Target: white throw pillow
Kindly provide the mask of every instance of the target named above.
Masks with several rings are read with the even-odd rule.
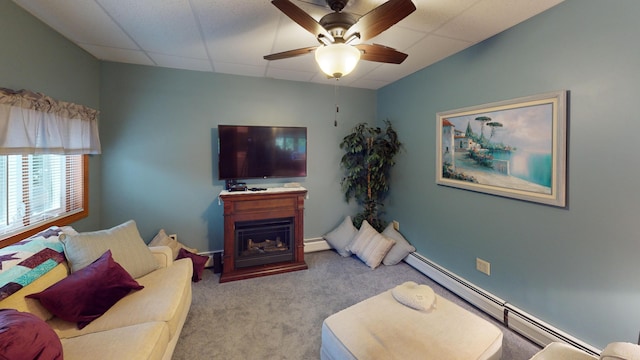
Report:
[[[330,232],[328,234],[324,235],[324,239],[328,242],[331,247],[337,251],[340,255],[344,257],[348,257],[352,255],[352,254],[347,248],[358,231],[353,224],[352,220],[350,216],[346,216],[340,225]]]
[[[72,272],[78,271],[92,263],[108,250],[112,252],[113,259],[123,267],[133,278],[139,278],[158,268],[159,264],[139,234],[136,224],[132,219],[122,224],[109,229],[92,232],[79,233],[75,235],[62,234],[59,239],[64,245],[64,251]]]
[[[379,233],[364,219],[360,229],[347,248],[351,252],[356,255],[370,267],[374,269],[379,266],[385,256],[395,243],[395,240],[386,237]]]
[[[403,236],[403,235],[393,228],[393,224],[389,224],[383,231],[381,234],[396,241],[395,245],[392,247],[383,260],[383,264],[388,266],[390,265],[394,265],[398,263],[411,253],[416,251],[415,247],[412,246]]]
[[[185,245],[175,240],[167,235],[164,229],[161,229],[148,245],[149,247],[156,246],[168,246],[172,251],[173,259],[176,259],[179,253],[179,250],[182,248],[192,253],[197,253],[198,251],[197,249],[188,247]]]
[[[430,312],[436,308],[436,297],[433,289],[426,285],[419,285],[412,281],[408,281],[392,289],[392,295],[396,301],[404,305],[420,311]]]
[[[178,255],[179,251],[181,247],[179,243],[175,240],[167,235],[164,229],[160,229],[158,233],[151,241],[148,245],[149,247],[158,246],[166,246],[170,248],[172,252],[173,258],[175,260]]]

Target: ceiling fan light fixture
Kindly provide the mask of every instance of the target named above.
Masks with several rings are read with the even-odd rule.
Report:
[[[335,78],[339,78],[349,74],[354,70],[360,59],[361,54],[359,50],[353,46],[342,43],[337,43],[329,45],[324,45],[317,48],[315,54],[315,58],[321,70],[326,74]]]

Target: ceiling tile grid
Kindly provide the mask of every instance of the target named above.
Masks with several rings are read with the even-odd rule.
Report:
[[[333,84],[336,80],[328,79],[317,67],[313,52],[289,59],[266,61],[263,56],[274,53],[319,45],[315,37],[266,0],[12,0],[18,5],[100,60],[209,72],[213,72],[326,84]],[[412,0],[417,9],[401,21],[365,43],[386,45],[410,56],[400,65],[361,61],[353,72],[340,80],[341,86],[377,89],[430,65],[494,35],[560,3],[564,0]],[[324,15],[331,12],[325,0],[289,0],[317,21]],[[357,18],[384,4],[387,0],[350,0],[344,10]]]

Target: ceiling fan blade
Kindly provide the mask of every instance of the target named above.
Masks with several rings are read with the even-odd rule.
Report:
[[[272,54],[264,56],[265,61],[266,60],[276,60],[294,57],[304,55],[314,51],[317,47],[318,46],[313,46],[311,47],[301,48]]]
[[[389,28],[416,10],[415,6],[411,0],[389,0],[361,17],[360,19],[347,30],[343,38],[348,39],[355,34],[359,33],[360,41],[365,41],[376,36]]]
[[[319,34],[326,37],[333,43],[334,39],[330,33],[318,22],[303,10],[288,0],[273,0],[272,3],[274,5],[295,22],[318,38]]]
[[[400,52],[392,48],[381,45],[375,44],[360,44],[354,46],[362,51],[361,58],[363,60],[386,63],[399,64],[403,62],[407,58],[407,54]]]

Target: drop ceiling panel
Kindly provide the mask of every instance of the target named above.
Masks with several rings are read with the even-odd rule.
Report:
[[[292,21],[287,18],[284,18],[273,41],[273,46],[269,53],[275,53],[294,49],[321,45],[312,34],[308,32]]]
[[[365,76],[359,77],[359,79],[367,79],[376,81],[381,82],[386,82],[388,83],[390,79],[395,79],[394,81],[402,77],[402,74],[408,74],[412,73],[416,71],[408,64],[403,64],[403,71],[393,64],[376,64],[372,63]]]
[[[412,0],[416,6],[416,11],[410,15],[401,22],[403,27],[411,28],[411,29],[427,33],[434,31],[453,19],[477,2],[478,0]]]
[[[407,63],[407,67],[415,69],[414,72],[422,68],[420,65],[426,62],[432,64],[461,51],[466,48],[473,45],[469,42],[432,35],[423,39],[412,47],[406,50],[409,55],[406,61]],[[405,76],[411,73],[405,74],[403,75]]]
[[[401,66],[397,66],[392,64],[382,64],[366,75],[366,78],[375,81],[389,83],[411,74],[423,68],[422,64],[426,62],[434,63],[448,56],[450,56],[471,45],[467,42],[435,36],[431,35],[424,38],[406,51],[409,56]]]
[[[157,65],[143,52],[138,50],[134,50],[115,48],[85,44],[80,44],[81,47],[99,59],[116,62],[145,65]]]
[[[213,71],[212,65],[208,59],[198,59],[152,53],[146,54],[159,66],[163,67],[199,71],[206,71],[210,72]]]
[[[317,72],[320,71],[315,59],[314,52],[306,55],[274,61],[269,61],[263,60],[265,65],[267,69],[289,69],[295,71]]]
[[[425,33],[406,28],[400,27],[398,26],[381,34],[370,40],[365,42],[369,44],[379,44],[390,47],[402,52],[415,44],[425,37]]]
[[[349,85],[352,87],[370,89],[377,89],[389,84],[388,82],[384,81],[377,81],[373,79],[369,78],[362,78],[364,79],[360,79],[356,80]]]
[[[484,0],[478,2],[445,25],[436,32],[439,35],[475,42],[479,42],[492,36],[525,20],[530,17],[543,11],[561,2],[562,0]]]
[[[278,29],[278,21],[281,14],[277,11],[273,11],[274,6],[267,2],[258,2],[254,0],[220,1],[209,2],[202,0],[194,1],[203,35],[204,35],[209,54],[214,62],[235,63],[256,66],[265,66],[262,56],[267,55],[271,49],[274,37]],[[228,3],[230,7],[228,10],[224,5]]]
[[[116,21],[121,28],[134,39],[137,44],[146,51],[170,55],[203,59],[207,59],[207,55],[192,9],[188,0],[161,1],[155,0],[138,0],[134,1],[114,0],[98,0],[102,6]]]
[[[15,0],[16,3],[72,41],[78,43],[129,49],[139,49],[135,43],[112,19],[95,1],[77,0],[52,1],[48,0]]]
[[[263,56],[278,52],[318,45],[316,38],[266,0],[12,0],[100,60],[242,75],[331,84],[318,69],[313,53],[286,60],[266,61]],[[378,43],[409,54],[404,63],[399,65],[374,63],[361,61],[355,71],[341,80],[341,85],[377,89],[498,33],[563,1],[561,0],[412,0],[418,9],[398,23],[366,43]],[[331,11],[324,0],[289,0],[317,21]],[[350,0],[344,10],[360,17],[386,2],[386,0]]]
[[[271,67],[267,69],[266,77],[285,80],[298,81],[306,82],[311,81],[316,74],[315,72],[303,71],[298,71],[289,69],[275,68]]]
[[[264,77],[265,72],[264,67],[255,66],[247,65],[232,63],[214,63],[214,67],[216,70],[216,72],[228,74],[248,76],[259,77]]]

